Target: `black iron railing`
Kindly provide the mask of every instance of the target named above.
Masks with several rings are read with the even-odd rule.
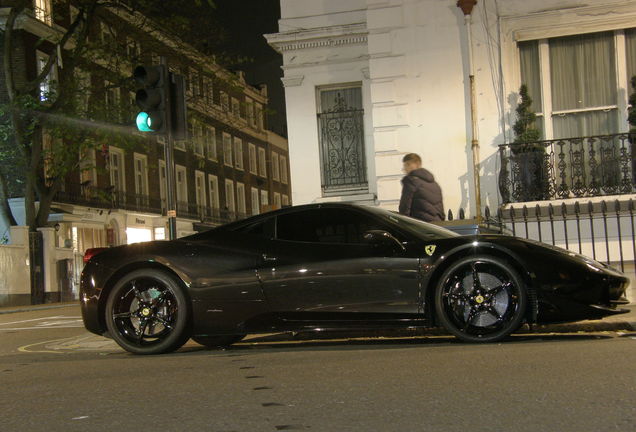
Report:
[[[69,184],[65,190],[57,193],[54,201],[85,206],[95,208],[108,209],[120,209],[166,216],[167,205],[164,199],[154,198],[144,194],[132,194],[116,190],[111,187],[101,188],[80,184]],[[246,218],[248,214],[208,206],[204,206],[193,203],[177,201],[177,217],[195,220],[215,225],[219,225]]]
[[[627,134],[608,135],[543,141],[529,144],[506,144],[499,147],[500,164],[499,179],[499,187],[503,202],[507,203],[626,194],[634,192],[634,156],[636,136]]]

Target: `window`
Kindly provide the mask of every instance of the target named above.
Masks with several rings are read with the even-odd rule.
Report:
[[[232,114],[236,117],[240,117],[240,106],[239,102],[236,98],[232,98]]]
[[[116,40],[116,33],[114,28],[102,21],[100,25],[101,31],[101,42],[106,46],[115,46]]]
[[[92,88],[91,83],[91,77],[90,73],[82,69],[76,68],[75,73],[78,97],[78,110],[83,117],[87,117],[90,110],[90,97]],[[134,106],[134,97],[132,103]]]
[[[218,214],[218,210],[220,207],[219,191],[218,184],[218,178],[214,175],[208,174],[209,199],[210,204],[216,216]]]
[[[266,160],[266,153],[264,148],[259,147],[258,150],[258,174],[263,177],[267,177]]]
[[[628,77],[619,77],[617,72],[629,69],[634,47],[630,55],[630,43],[633,43],[633,29],[623,31],[594,33],[522,42],[518,44],[520,54],[521,82],[527,85],[533,103],[531,107],[540,120],[538,125],[546,139],[570,138],[618,133],[626,130],[627,125],[620,121],[621,114],[617,107],[623,103],[618,98],[626,98],[629,91],[620,91],[626,89]],[[617,49],[616,42],[625,43],[625,50]]]
[[[242,170],[244,169],[243,158],[243,147],[242,140],[236,137],[235,136],[233,140],[234,142],[234,153],[235,165],[236,169]]]
[[[235,212],[235,204],[234,185],[234,181],[227,179],[225,181],[225,210],[226,210],[232,213]]]
[[[194,147],[193,150],[195,155],[203,157],[204,155],[204,144],[205,146],[204,139],[205,141],[204,132],[204,127],[201,123],[197,123],[193,125],[193,131],[194,135],[193,140]]]
[[[179,165],[175,165],[176,187],[176,199],[179,207],[183,208],[183,204],[187,205],[188,199],[187,192],[187,188],[186,167]]]
[[[367,216],[361,213],[339,209],[321,209],[309,210],[285,214],[277,217],[277,238],[283,240],[303,242],[325,243],[358,244],[364,243],[363,236],[365,232],[374,229],[386,229],[386,227]]]
[[[40,87],[40,101],[51,101],[54,99],[55,87],[54,87],[57,80],[57,68],[54,62],[48,74],[42,81],[39,85]],[[49,55],[43,53],[37,50],[36,54],[37,64],[37,68],[38,74],[42,72],[46,65],[49,60]]]
[[[261,190],[260,196],[261,200],[260,201],[261,207],[268,206],[269,204],[269,202],[268,191],[264,190]]]
[[[196,98],[197,98],[201,95],[200,78],[200,77],[197,71],[191,70],[190,78],[192,95]]]
[[[232,138],[229,134],[225,133],[223,133],[223,144],[224,164],[227,166],[233,167],[232,158]]]
[[[282,206],[281,201],[281,194],[277,192],[274,192],[273,196],[274,198],[274,206],[279,209]]]
[[[126,51],[129,61],[136,62],[140,61],[141,53],[141,47],[140,42],[136,39],[130,38],[126,38]]]
[[[205,91],[205,95],[207,104],[211,106],[214,102],[213,97],[213,84],[211,79],[207,77],[205,79],[204,77],[204,82],[205,86],[204,87]]]
[[[205,138],[206,147],[207,151],[207,155],[208,159],[216,161],[217,160],[216,137],[216,129],[212,127],[207,127],[205,130],[206,135]]]
[[[272,152],[272,176],[273,180],[278,181],[280,180],[279,159],[278,153]]]
[[[205,182],[205,174],[199,170],[195,170],[195,196],[196,202],[198,209],[198,213],[201,217],[204,213],[207,202],[206,204]]]
[[[142,154],[134,153],[134,161],[135,183],[135,193],[138,195],[148,195],[147,163],[147,156]]]
[[[252,215],[256,215],[260,213],[259,198],[259,190],[256,188],[252,187],[251,190],[251,205]]]
[[[245,187],[243,183],[237,182],[236,186],[237,206],[237,212],[241,215],[245,215],[246,213],[246,206]]]
[[[125,191],[125,173],[124,152],[120,149],[111,146],[109,149],[109,161],[110,183],[113,188],[114,192],[121,192]]]
[[[280,158],[280,178],[282,183],[284,184],[288,184],[288,173],[287,160],[286,156],[281,155]]]
[[[255,127],[256,125],[254,113],[254,104],[252,100],[253,99],[246,98],[246,116],[248,123],[251,127]]]
[[[255,107],[255,112],[256,122],[255,127],[262,130],[263,128],[263,111],[262,104],[256,102]]]
[[[107,114],[107,118],[110,120],[120,121],[119,102],[119,88],[109,81],[104,81],[105,95],[105,107]]]
[[[229,97],[227,93],[221,90],[220,95],[220,100],[221,108],[224,112],[229,113]]]
[[[79,167],[80,171],[80,182],[84,190],[88,190],[89,188],[96,187],[97,185],[96,161],[95,150],[91,148],[87,148],[82,152],[80,154],[80,163]]]
[[[257,164],[256,147],[254,144],[250,143],[248,144],[249,160],[249,169],[250,173],[255,174],[257,174]]]
[[[282,206],[285,207],[285,206],[289,206],[289,199],[288,195],[284,194],[282,196]]]
[[[633,92],[630,82],[632,77],[636,75],[636,28],[635,28],[625,30],[626,51],[627,61],[627,78],[628,82],[625,84],[627,89],[630,94]]]
[[[34,12],[36,19],[48,25],[52,25],[52,0],[35,0],[34,5]]]

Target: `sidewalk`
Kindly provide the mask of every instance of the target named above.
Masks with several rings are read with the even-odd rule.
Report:
[[[4,307],[0,307],[0,315],[13,313],[26,312],[37,311],[41,310],[58,309],[65,308],[75,306],[79,306],[79,301],[71,301],[73,302],[55,303],[50,303],[35,305],[11,306]]]

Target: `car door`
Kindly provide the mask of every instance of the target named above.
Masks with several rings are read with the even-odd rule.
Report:
[[[263,252],[263,261],[258,270],[266,298],[272,310],[287,320],[334,321],[365,321],[370,324],[375,320],[391,320],[418,313],[419,276],[417,255],[403,250],[380,248],[363,242],[363,234],[370,229],[389,230],[387,226],[362,211],[340,208],[314,208],[277,215],[275,237]]]

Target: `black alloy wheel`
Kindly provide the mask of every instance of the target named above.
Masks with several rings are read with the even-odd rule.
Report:
[[[180,285],[173,276],[157,269],[141,269],[128,274],[117,282],[110,293],[105,309],[107,326],[111,336],[123,349],[136,354],[157,354],[171,352],[181,347],[190,337],[190,304]]]
[[[220,335],[216,336],[193,336],[192,338],[196,343],[200,344],[209,348],[220,348],[227,347],[243,339],[246,335]]]
[[[472,342],[493,342],[502,340],[520,327],[525,314],[528,296],[524,284],[516,271],[505,261],[490,256],[476,256],[462,259],[450,266],[443,275],[435,293],[435,306],[437,318],[448,331],[463,341]]]

